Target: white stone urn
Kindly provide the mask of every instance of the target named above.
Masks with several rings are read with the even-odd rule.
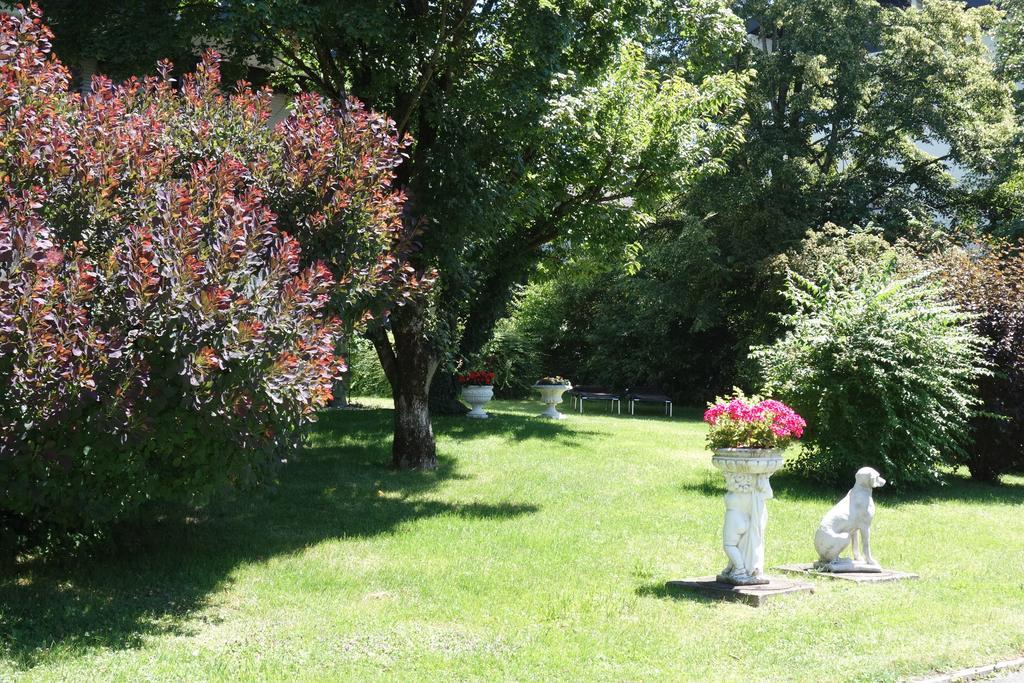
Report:
[[[716,577],[719,581],[736,585],[754,585],[770,583],[764,575],[765,535],[767,520],[766,501],[774,496],[768,478],[784,464],[782,449],[724,448],[715,450],[711,461],[715,467],[722,471],[726,482],[725,506],[726,510],[723,528],[723,547],[728,559],[727,567]]]
[[[493,398],[493,386],[489,385],[467,385],[462,387],[461,394],[462,399],[471,406],[471,411],[467,413],[467,417],[481,419],[485,419],[490,416],[483,409],[486,404]]]
[[[567,417],[563,414],[558,412],[555,406],[562,402],[562,395],[571,388],[571,384],[566,383],[562,384],[536,384],[532,386],[540,393],[542,402],[546,404],[546,409],[538,416],[557,420],[561,420]]]

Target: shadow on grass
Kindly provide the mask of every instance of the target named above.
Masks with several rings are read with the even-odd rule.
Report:
[[[640,597],[649,597],[660,599],[688,600],[693,602],[702,603],[715,603],[722,602],[722,600],[697,591],[675,586],[670,586],[665,582],[651,582],[638,586],[635,590],[635,594]]]
[[[890,506],[921,504],[942,501],[954,501],[1012,505],[1024,505],[1024,484],[1009,482],[994,484],[974,481],[963,475],[951,474],[946,477],[944,485],[932,485],[919,489],[895,489],[886,486],[874,491],[875,500]],[[848,486],[831,486],[813,481],[788,470],[783,470],[772,476],[771,483],[777,498],[787,498],[805,500],[837,499],[845,494],[853,483],[853,475]]]
[[[506,519],[537,511],[529,504],[456,504],[416,498],[446,480],[459,477],[452,462],[443,458],[434,472],[395,472],[383,464],[389,460],[390,440],[382,437],[389,432],[390,414],[387,410],[329,413],[310,433],[310,446],[282,471],[276,489],[238,497],[206,510],[200,519],[177,519],[118,529],[117,540],[97,549],[92,557],[65,563],[28,561],[0,576],[0,655],[19,668],[29,668],[52,655],[96,648],[129,648],[139,646],[148,634],[188,634],[188,617],[206,603],[209,594],[231,583],[231,573],[239,566],[297,552],[330,538],[367,537],[394,532],[398,525],[440,515],[455,515],[475,519]]]
[[[678,487],[681,492],[694,493],[705,497],[720,498],[724,495],[726,491],[724,479],[721,473],[716,470],[702,470],[700,480],[691,480],[683,483]]]
[[[465,440],[497,434],[516,441],[524,441],[530,439],[555,440],[569,445],[587,437],[604,436],[603,432],[581,428],[581,422],[573,420],[571,415],[562,421],[540,418],[527,412],[492,410],[488,419],[476,419],[463,416],[432,416],[435,435],[439,437]],[[393,412],[391,408],[381,409],[362,408],[355,410],[325,412],[319,426],[344,424],[345,437],[354,441],[379,440],[389,449],[391,442]],[[521,402],[525,410],[539,412],[544,406]]]
[[[1024,505],[1024,484],[1011,481],[995,484],[974,481],[963,475],[949,474],[944,485],[934,485],[919,489],[896,489],[885,487],[874,491],[875,501],[894,507],[943,501],[954,501],[1010,505]],[[812,480],[784,468],[772,476],[771,485],[776,499],[834,502],[846,494],[850,486],[832,486]],[[709,469],[701,472],[701,478],[685,481],[679,487],[680,491],[711,498],[720,498],[726,493],[724,479],[717,470]],[[851,475],[850,485],[854,482]]]
[[[560,421],[537,418],[527,418],[517,415],[492,414],[489,419],[477,419],[461,417],[448,417],[435,420],[435,431],[438,436],[463,440],[497,434],[516,441],[523,441],[531,439],[552,440],[567,444],[574,444],[588,437],[605,436],[602,432],[581,428],[570,419]]]

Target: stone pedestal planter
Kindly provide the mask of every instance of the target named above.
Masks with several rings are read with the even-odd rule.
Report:
[[[493,398],[493,386],[487,385],[467,385],[462,388],[461,395],[462,399],[471,406],[471,411],[467,413],[467,417],[481,419],[490,417],[483,409],[486,404]]]
[[[548,407],[538,416],[558,420],[565,419],[565,415],[558,412],[555,406],[562,402],[562,396],[567,390],[571,389],[571,385],[565,384],[559,384],[549,385],[537,384],[532,386],[541,394],[541,399]]]
[[[772,490],[768,478],[784,464],[782,450],[765,449],[727,448],[714,450],[712,464],[721,471],[725,477],[727,492],[725,496],[726,513],[723,531],[723,546],[728,559],[728,565],[716,579],[721,582],[741,586],[768,584],[768,580],[764,573],[764,545],[767,516],[766,500],[772,498]]]

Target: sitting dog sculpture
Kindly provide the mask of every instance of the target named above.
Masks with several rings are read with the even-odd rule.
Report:
[[[870,528],[875,510],[873,498],[873,489],[883,486],[886,482],[877,471],[869,467],[864,467],[856,472],[855,484],[844,498],[835,505],[823,518],[813,540],[820,559],[813,565],[818,571],[839,572],[880,572],[881,568],[873,557],[870,544]],[[839,558],[848,545],[851,549],[852,559]],[[858,551],[858,537],[861,547]]]

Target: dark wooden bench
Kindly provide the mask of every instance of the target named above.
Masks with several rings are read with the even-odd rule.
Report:
[[[635,389],[627,389],[626,397],[629,407],[630,415],[635,415],[635,403],[658,403],[664,406],[665,413],[668,417],[672,417],[673,413],[673,403],[671,397],[654,389],[648,388],[637,388]]]
[[[621,415],[621,398],[618,393],[604,387],[583,385],[573,388],[569,393],[572,399],[574,409],[578,408],[581,415],[584,411],[584,404],[588,401],[602,401],[609,402],[609,411],[616,411]]]

